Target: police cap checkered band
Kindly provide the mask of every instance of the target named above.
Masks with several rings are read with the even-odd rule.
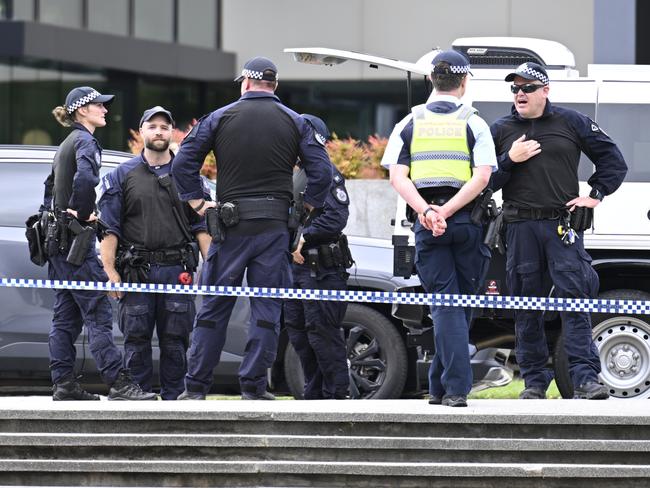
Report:
[[[83,86],[85,87],[77,87],[71,90],[68,94],[65,101],[65,107],[68,114],[72,114],[76,110],[85,105],[92,102],[108,105],[113,101],[114,95],[103,95],[91,87]]]
[[[514,81],[515,77],[520,77],[529,80],[537,80],[541,82],[546,86],[549,82],[549,78],[545,69],[537,63],[531,62],[527,62],[518,66],[515,71],[506,76],[505,81],[508,82]]]
[[[470,68],[470,64],[467,58],[460,52],[452,50],[445,50],[447,51],[442,51],[435,56],[432,61],[432,72],[435,74],[462,74],[471,73]],[[437,66],[441,63],[445,63],[449,66]]]
[[[249,60],[245,63],[241,73],[234,81],[239,82],[246,78],[258,80],[273,81],[273,82],[278,81],[278,71],[276,66],[270,59],[263,57],[256,57]]]

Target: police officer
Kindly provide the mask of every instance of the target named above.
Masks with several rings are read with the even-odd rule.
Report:
[[[435,92],[426,105],[414,107],[410,119],[401,132],[403,144],[397,163],[390,166],[391,183],[418,216],[414,226],[416,245],[416,268],[425,290],[430,293],[473,294],[477,292],[486,271],[490,255],[488,250],[482,243],[482,227],[471,222],[470,213],[473,201],[486,186],[496,163],[494,148],[488,127],[472,107],[462,105],[459,99],[465,94],[470,64],[463,55],[454,51],[443,51],[434,57],[431,79]],[[434,329],[435,352],[429,373],[430,403],[458,407],[467,407],[466,397],[472,387],[472,375],[468,350],[470,310],[457,307],[431,306]]]
[[[107,227],[106,234],[101,243],[102,260],[110,281],[117,284],[122,281],[167,284],[189,284],[198,264],[197,240],[205,257],[210,241],[203,220],[185,203],[180,201],[170,173],[173,154],[169,149],[174,123],[172,113],[159,105],[145,111],[140,121],[140,132],[145,146],[140,155],[123,163],[102,179],[102,194],[99,203],[102,219]],[[184,376],[186,372],[186,351],[195,314],[194,298],[190,295],[146,293],[119,293],[119,324],[124,337],[125,363],[135,379],[145,391],[152,391],[152,377],[153,373],[151,340],[155,329],[157,334],[160,352],[160,395],[163,400],[175,400],[184,389]]]
[[[543,285],[544,277],[550,275],[557,296],[571,298],[594,298],[598,295],[599,278],[591,266],[591,258],[584,249],[582,231],[590,226],[590,211],[620,186],[628,170],[623,157],[615,144],[594,121],[577,111],[553,106],[548,99],[549,79],[546,70],[537,63],[529,62],[521,65],[504,79],[511,84],[514,103],[510,114],[496,121],[491,127],[499,162],[499,172],[494,175],[492,185],[495,189],[502,188],[507,250],[507,282],[511,294],[518,296],[543,296],[548,292]],[[549,354],[545,337],[543,311],[517,310],[515,314],[516,336],[516,356],[526,387],[519,396],[524,399],[543,399],[554,375],[546,366]],[[563,312],[562,316],[566,350],[576,398],[608,399],[607,388],[597,382],[601,368],[598,353],[591,336],[591,322],[589,313]],[[579,196],[578,167],[581,152],[585,153],[595,165],[595,171],[588,181],[592,189],[589,196]]]
[[[211,149],[215,153],[219,178],[217,190],[219,212],[216,227],[210,224],[213,239],[201,280],[202,285],[241,285],[245,271],[250,287],[286,287],[289,283],[289,241],[288,220],[292,191],[292,175],[295,162],[299,157],[303,163],[309,183],[303,199],[307,207],[321,208],[327,194],[332,176],[331,165],[324,147],[316,141],[311,127],[302,117],[283,105],[274,94],[278,78],[276,66],[267,58],[257,57],[246,62],[240,77],[235,80],[241,83],[241,99],[202,118],[183,142],[173,164],[172,171],[182,199],[186,201],[201,215],[216,204],[204,201],[199,178],[200,162]],[[188,358],[188,370],[182,399],[204,399],[212,383],[212,373],[219,361],[226,336],[226,330],[236,296],[207,296],[195,321]],[[271,298],[251,298],[251,315],[248,340],[239,373],[242,399],[274,399],[267,391],[266,372],[276,358],[282,302]]]
[[[113,101],[114,95],[103,95],[90,87],[78,87],[68,92],[64,106],[55,107],[53,114],[60,124],[73,129],[59,147],[54,158],[52,171],[45,183],[45,194],[42,210],[50,212],[47,241],[50,279],[104,282],[108,279],[97,256],[95,248],[96,223],[95,204],[95,187],[98,183],[101,164],[101,148],[93,135],[95,129],[106,125],[107,106]],[[97,364],[102,378],[110,387],[108,400],[156,400],[156,395],[143,392],[122,364],[122,355],[114,343],[112,332],[112,308],[105,292],[57,289],[55,293],[54,316],[49,338],[50,364],[54,386],[53,400],[99,400],[99,396],[88,393],[80,387],[73,372],[76,355],[75,343],[85,323],[87,328],[90,350]]]
[[[349,377],[345,342],[341,325],[348,303],[341,301],[291,300],[285,302],[284,319],[290,341],[300,358],[305,378],[304,399],[342,399],[347,397],[349,392]],[[295,288],[312,289],[346,290],[347,268],[352,264],[346,237],[342,233],[349,215],[349,199],[343,176],[333,167],[333,179],[322,210],[310,213],[307,219],[297,246],[293,253],[292,277]],[[303,118],[313,127],[315,140],[324,145],[330,133],[325,124],[320,118],[304,113]],[[294,190],[304,191],[305,180],[302,168],[294,177]]]

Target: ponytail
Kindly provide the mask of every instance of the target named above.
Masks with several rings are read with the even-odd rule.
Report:
[[[73,125],[74,121],[73,115],[68,113],[64,106],[57,106],[52,110],[52,114],[59,124],[65,127],[69,127]]]

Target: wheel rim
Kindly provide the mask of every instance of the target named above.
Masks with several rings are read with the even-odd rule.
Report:
[[[383,384],[386,376],[386,360],[377,340],[366,328],[357,325],[351,328],[346,340],[346,346],[350,379],[350,398],[370,398],[374,396]]]
[[[599,324],[593,330],[594,341],[598,348],[602,369],[600,376],[601,381],[608,387],[611,396],[621,398],[630,398],[642,395],[650,390],[650,325],[640,319],[629,317],[613,317]]]

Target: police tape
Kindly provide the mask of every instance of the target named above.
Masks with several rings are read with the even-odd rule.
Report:
[[[495,295],[436,294],[396,291],[392,292],[353,290],[330,290],[253,287],[182,285],[178,284],[120,283],[77,281],[2,278],[0,282],[0,287],[13,288],[32,288],[105,291],[185,294],[286,299],[338,301],[369,303],[394,304],[433,305],[437,306],[554,311],[567,312],[594,312],[616,314],[634,314],[639,315],[650,314],[650,301],[618,299],[581,299],[542,297],[526,297]]]

